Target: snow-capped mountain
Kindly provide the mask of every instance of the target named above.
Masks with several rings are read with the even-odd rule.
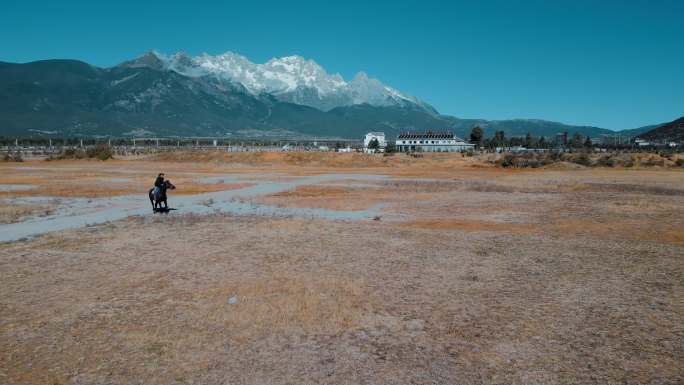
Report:
[[[263,64],[254,64],[239,55],[227,54],[217,58],[206,55],[193,58],[180,53],[169,57],[158,54],[151,53],[110,68],[100,68],[78,60],[45,60],[27,63],[0,63],[0,100],[9,102],[0,104],[0,135],[103,136],[197,136],[291,138],[359,138],[368,132],[381,131],[390,137],[402,131],[427,130],[453,130],[456,135],[466,137],[475,125],[481,126],[490,137],[496,131],[505,131],[507,136],[533,135],[546,137],[565,131],[594,137],[615,132],[601,128],[570,126],[555,122],[525,119],[491,121],[480,119],[462,119],[438,114],[428,106],[361,73],[348,82],[338,75],[330,75],[314,62],[297,57],[275,59]],[[628,135],[637,135],[647,129],[631,130]]]
[[[361,72],[351,81],[347,81],[339,74],[330,74],[321,66],[312,60],[308,60],[300,56],[289,56],[272,59],[262,64],[254,63],[242,55],[230,52],[214,56],[206,54],[191,57],[182,52],[168,55],[153,51],[129,63],[165,68],[186,76],[195,77],[210,76],[240,84],[248,91],[255,95],[266,93],[273,95],[279,100],[313,107],[327,112],[333,108],[361,104],[369,104],[375,106],[398,106],[418,109],[434,114],[438,114],[434,108],[414,97],[396,90]]]

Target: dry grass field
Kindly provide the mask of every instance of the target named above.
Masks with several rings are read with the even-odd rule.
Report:
[[[0,227],[40,213],[13,209],[10,201],[40,196],[94,199],[129,194],[144,194],[158,171],[164,171],[179,188],[173,195],[240,189],[261,181],[289,180],[318,174],[345,174],[344,178],[299,185],[290,189],[242,198],[255,205],[353,211],[383,205],[377,216],[356,221],[287,216],[178,213],[131,217],[0,244],[0,384],[287,384],[292,383],[469,384],[684,384],[684,170],[671,168],[578,168],[501,169],[479,159],[439,153],[416,159],[401,155],[388,157],[353,154],[270,154],[176,153],[145,160],[27,162],[22,164],[0,164],[0,185],[21,184],[36,188],[0,191]],[[201,183],[198,179],[211,177],[216,183]]]

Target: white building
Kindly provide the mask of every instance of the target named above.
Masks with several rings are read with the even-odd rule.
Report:
[[[475,146],[455,136],[452,132],[444,131],[437,132],[429,131],[423,132],[406,132],[400,133],[396,140],[396,148],[398,152],[456,152],[472,150]]]
[[[635,140],[635,144],[640,147],[644,147],[651,146],[651,143],[645,140],[638,138],[636,139]]]
[[[370,132],[365,135],[364,142],[364,149],[367,153],[369,144],[373,139],[377,139],[379,145],[378,149],[381,153],[386,148],[387,144],[384,132]]]

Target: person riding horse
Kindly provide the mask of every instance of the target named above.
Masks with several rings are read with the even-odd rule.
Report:
[[[164,174],[161,172],[155,180],[155,186],[149,190],[148,195],[154,211],[155,212],[162,210],[168,210],[167,196],[166,193],[167,189],[175,189],[175,186],[168,180],[164,180]],[[160,206],[163,202],[165,207]]]
[[[154,185],[155,189],[155,193],[156,195],[164,182],[164,178],[165,174],[163,173],[159,173],[155,180]]]

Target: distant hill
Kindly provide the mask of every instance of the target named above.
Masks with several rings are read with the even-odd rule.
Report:
[[[672,141],[679,142],[684,141],[684,117],[681,117],[671,122],[661,125],[646,132],[639,135],[639,137],[651,141]]]
[[[110,68],[99,68],[77,60],[47,60],[21,64],[0,62],[0,135],[11,136],[208,136],[231,137],[307,137],[358,138],[370,131],[383,131],[391,137],[405,130],[450,130],[467,139],[473,126],[480,125],[488,136],[501,129],[509,136],[523,136],[529,132],[533,135],[549,137],[564,131],[592,137],[615,132],[599,127],[566,125],[562,123],[530,119],[499,120],[465,119],[440,114],[426,103],[363,76],[346,83],[336,75],[329,75],[316,63],[298,58],[270,62],[269,66],[247,63],[245,68],[257,68],[264,84],[248,83],[249,88],[230,76],[236,72],[235,68],[221,72],[204,71],[194,59],[177,55],[173,60],[149,54]],[[225,56],[218,63],[216,58],[206,58],[212,66],[238,60],[240,56]],[[293,91],[265,92],[288,82],[292,83]],[[316,108],[315,96],[328,91],[326,99],[321,101],[326,107]],[[278,83],[267,83],[274,71],[278,72]],[[311,73],[316,81],[309,84]],[[634,129],[634,135],[640,134],[639,129]]]

